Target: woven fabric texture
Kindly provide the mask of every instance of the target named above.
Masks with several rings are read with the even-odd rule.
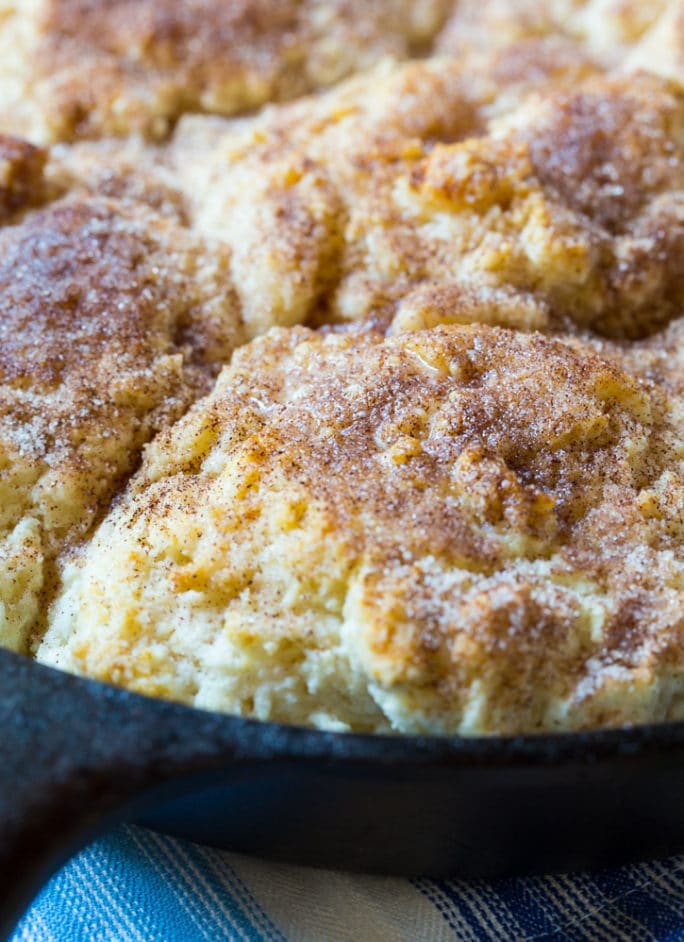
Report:
[[[55,876],[23,918],[10,942],[180,942],[230,940],[277,942],[449,942],[453,940],[511,940],[515,942],[600,942],[677,942],[684,939],[684,856],[599,873],[480,882],[416,880],[362,876],[269,863],[176,840],[134,827],[122,827],[88,847]]]

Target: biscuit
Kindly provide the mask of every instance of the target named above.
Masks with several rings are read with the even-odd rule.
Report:
[[[488,110],[496,98],[491,73],[470,73],[455,61],[434,60],[384,69],[351,81],[324,95],[272,110],[236,127],[204,124],[205,119],[186,119],[175,142],[179,182],[186,195],[191,226],[230,247],[232,272],[248,329],[253,336],[271,325],[342,323],[375,317],[396,325],[420,323],[424,293],[431,292],[431,312],[452,310],[456,320],[468,319],[474,296],[490,298],[476,318],[513,328],[593,332],[615,338],[649,336],[679,315],[683,299],[680,273],[684,247],[684,97],[678,84],[640,72],[625,78],[595,74],[570,87],[553,85],[531,92],[525,82],[521,100],[504,115]],[[465,311],[452,302],[457,294],[465,298]]]
[[[54,608],[37,658],[56,666],[201,707],[328,728],[411,733],[510,733],[682,717],[683,561],[684,514],[681,430],[671,425],[672,403],[664,389],[631,376],[580,345],[499,328],[451,325],[384,338],[370,331],[314,332],[301,328],[275,330],[238,351],[210,395],[149,446],[141,471],[66,578],[65,590]]]
[[[219,361],[226,360],[240,336],[240,320],[219,253],[212,255],[185,231],[143,207],[131,208],[106,199],[66,198],[29,214],[21,221],[0,231],[0,643],[24,650],[29,633],[37,626],[57,580],[55,563],[83,539],[137,463],[144,443],[161,427],[182,415],[192,401],[208,389]],[[0,205],[13,205],[25,195],[22,172],[8,173],[7,198],[0,197]],[[30,150],[27,174],[38,157]]]
[[[496,49],[501,51],[539,40],[559,39],[580,49],[604,68],[619,67],[648,39],[653,30],[662,30],[663,25],[681,5],[681,0],[555,0],[543,3],[533,0],[516,0],[515,4],[502,0],[459,0],[437,41],[436,51],[455,56],[468,62],[477,61],[478,56]]]
[[[508,734],[683,719],[684,561],[684,17],[682,0],[519,0],[370,0],[230,0],[0,0],[0,642],[60,668],[203,708],[329,729],[429,734]]]
[[[252,109],[268,101],[284,100],[333,83],[349,73],[365,69],[386,55],[405,57],[422,51],[438,31],[452,5],[450,0],[336,0],[298,2],[287,0],[101,0],[2,0],[0,7],[0,128],[41,143],[137,133],[154,138],[165,137],[179,116],[186,112],[235,113]]]

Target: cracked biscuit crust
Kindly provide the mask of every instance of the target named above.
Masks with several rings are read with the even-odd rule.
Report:
[[[204,256],[202,246],[179,228],[141,207],[134,209],[107,200],[73,199],[52,204],[0,231],[0,642],[9,647],[23,648],[53,590],[56,577],[55,562],[82,539],[136,465],[143,445],[158,429],[182,415],[192,401],[209,388],[217,359],[226,360],[239,336],[239,321],[230,292],[224,288],[220,259]]]
[[[505,117],[490,117],[486,106],[497,99],[490,73],[470,74],[455,62],[431,61],[376,72],[325,95],[278,109],[223,133],[213,125],[211,143],[193,154],[193,144],[202,133],[202,119],[188,120],[179,132],[176,158],[193,226],[231,246],[231,270],[252,334],[272,325],[317,324],[379,318],[399,329],[423,323],[427,295],[432,316],[442,309],[444,320],[479,320],[516,328],[594,332],[617,339],[646,337],[679,315],[684,297],[680,275],[684,246],[684,98],[678,85],[640,72],[627,78],[594,76],[572,85],[525,93]]]
[[[636,380],[593,352],[540,336],[481,326],[448,326],[385,339],[367,332],[315,333],[301,328],[275,331],[238,351],[211,395],[149,447],[143,469],[70,574],[37,657],[60,667],[204,707],[324,727],[440,733],[485,733],[594,726],[684,715],[681,682],[683,580],[681,442],[670,422],[670,403],[663,389]]]
[[[450,0],[323,0],[163,0],[0,0],[0,48],[4,65],[0,68],[1,127],[43,142],[135,133],[164,138],[177,118],[185,112],[237,113],[274,100],[284,100],[333,83],[348,74],[366,68],[386,55],[404,57],[421,51],[438,31],[451,6]]]
[[[681,1],[592,0],[420,2],[217,0],[0,0],[0,128],[63,144],[47,150],[0,135],[0,641],[68,669],[200,706],[327,727],[377,731],[491,733],[586,727],[682,717],[683,486],[684,116]],[[399,59],[437,48],[443,57],[381,65],[326,92],[231,121],[223,116],[325,87],[389,54]],[[235,345],[280,326],[246,347],[212,385]]]

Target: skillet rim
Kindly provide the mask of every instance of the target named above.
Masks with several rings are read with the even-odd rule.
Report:
[[[217,713],[147,696],[91,678],[80,677],[3,649],[0,653],[0,714],[7,723],[0,747],[5,769],[0,783],[0,870],[11,874],[4,899],[0,899],[0,934],[12,926],[39,888],[68,857],[112,823],[128,820],[200,841],[207,837],[194,829],[190,835],[148,819],[148,809],[169,810],[175,800],[213,783],[222,788],[249,781],[255,771],[279,790],[283,769],[314,790],[322,782],[357,782],[354,791],[399,786],[417,823],[406,837],[416,855],[415,842],[424,843],[422,785],[458,804],[465,795],[466,808],[485,783],[499,793],[529,796],[535,808],[540,786],[556,785],[551,794],[578,813],[593,789],[598,789],[602,808],[622,821],[630,808],[641,815],[653,806],[654,817],[644,847],[637,828],[635,847],[623,847],[622,838],[609,841],[610,859],[617,863],[680,852],[684,844],[684,819],[679,798],[684,774],[684,721],[502,737],[420,736],[335,732]],[[541,867],[529,861],[530,819],[537,829],[538,854],[548,855],[546,819],[553,802],[526,818],[524,837],[511,849],[507,826],[493,831],[486,805],[489,842],[499,862],[502,848],[523,861],[512,864],[512,873],[566,872],[581,849],[591,846],[591,860],[604,824],[593,817],[555,863],[549,860]],[[296,863],[382,873],[397,873],[395,855],[359,865],[356,837],[351,854],[347,836],[331,862],[328,851],[309,860],[309,844],[292,857],[289,831],[286,857],[274,845],[267,856]],[[251,834],[249,847],[235,844],[233,849],[264,855],[260,836]],[[435,876],[461,868],[462,863],[437,866]],[[491,862],[486,855],[480,861],[488,874]],[[469,856],[469,874],[482,877],[485,870],[475,873]],[[651,794],[654,780],[660,785],[660,796]],[[476,819],[482,820],[483,808],[475,808]]]
[[[457,766],[474,763],[490,766],[551,765],[579,762],[590,763],[684,747],[684,719],[588,729],[529,732],[518,734],[470,736],[332,731],[214,711],[143,694],[90,677],[72,674],[2,648],[0,658],[18,659],[31,674],[45,673],[67,693],[85,692],[91,697],[119,701],[119,707],[129,706],[158,714],[158,719],[206,730],[219,726],[223,735],[246,743],[244,759],[249,761],[251,744],[260,755],[266,745],[273,758],[304,758],[333,761],[339,759],[363,762],[399,763],[407,766],[445,764]]]

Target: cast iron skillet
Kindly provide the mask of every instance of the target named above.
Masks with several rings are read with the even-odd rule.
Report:
[[[198,841],[294,862],[388,874],[485,877],[600,866],[683,851],[684,845],[684,722],[584,733],[499,738],[418,738],[338,734],[229,717],[144,698],[103,684],[66,675],[7,652],[0,652],[0,894],[0,936],[8,934],[26,905],[51,872],[102,829],[124,818]]]

